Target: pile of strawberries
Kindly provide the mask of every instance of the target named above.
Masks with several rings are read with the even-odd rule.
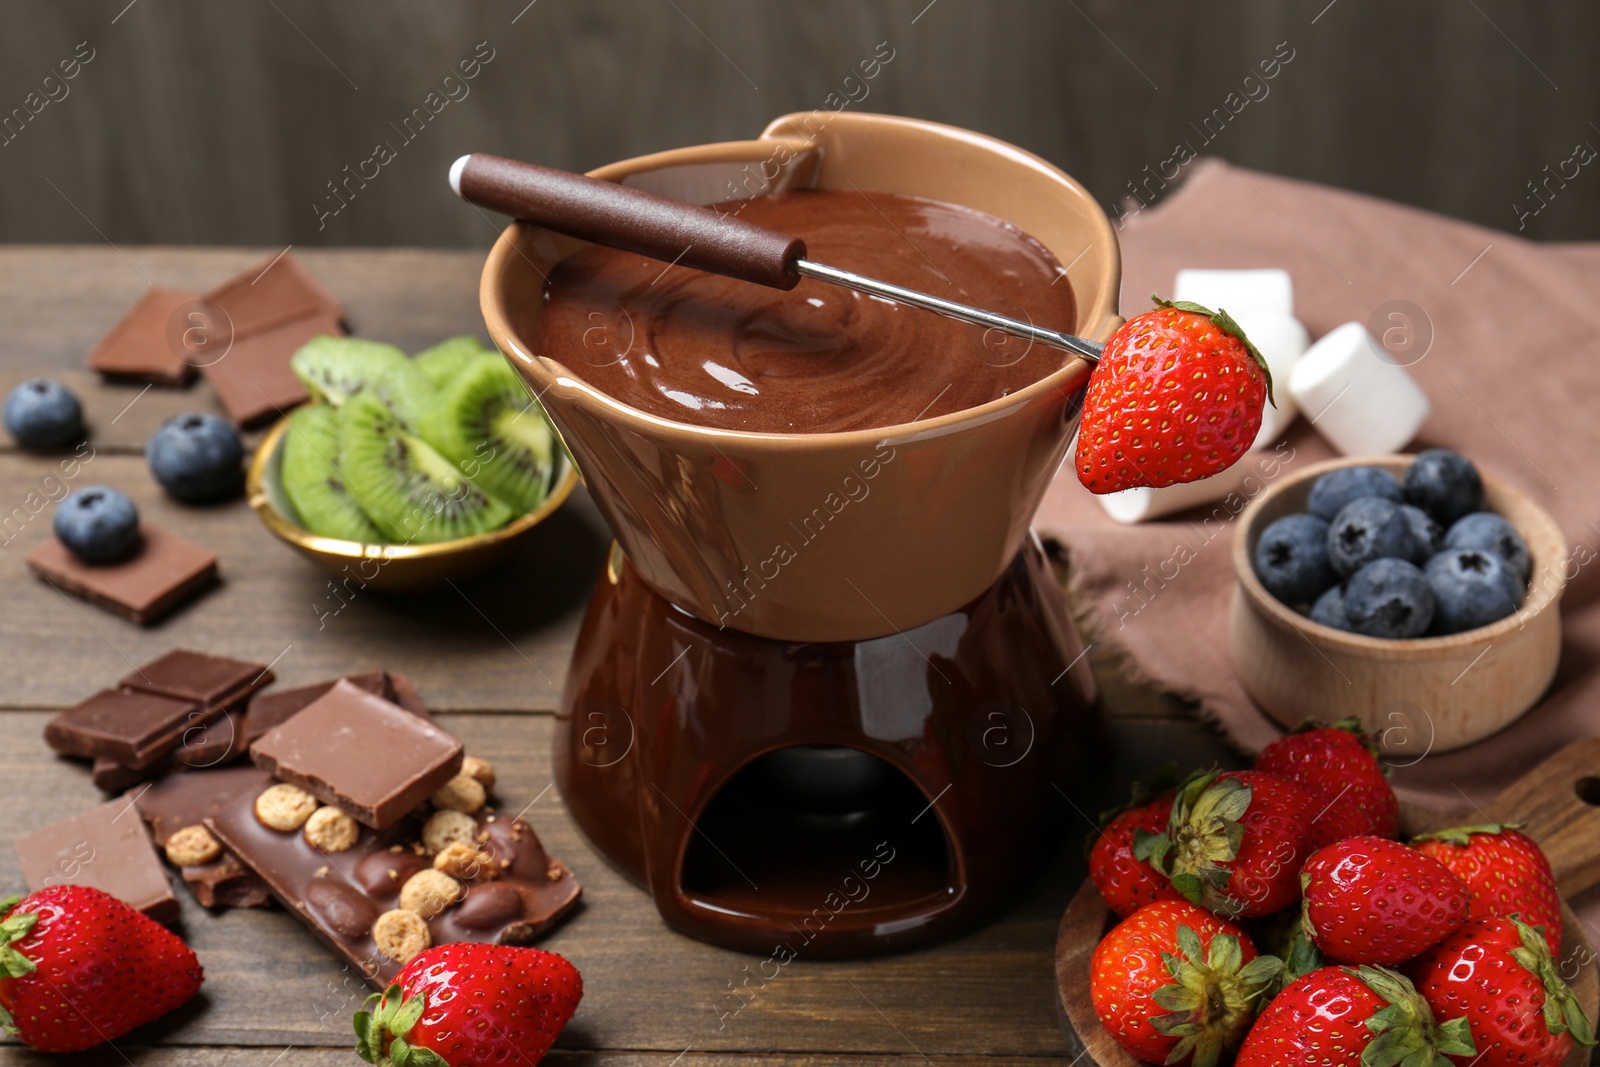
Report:
[[[1511,825],[1485,825],[1438,832],[1401,844],[1398,803],[1370,744],[1352,722],[1304,729],[1268,745],[1251,771],[1196,773],[1174,790],[1140,798],[1108,822],[1090,854],[1091,879],[1121,921],[1098,944],[1091,960],[1090,995],[1105,1030],[1136,1058],[1150,1063],[1204,1067],[1232,1060],[1239,1067],[1443,1066],[1557,1067],[1577,1045],[1594,1046],[1591,1024],[1561,976],[1562,918],[1550,864],[1536,843]]]

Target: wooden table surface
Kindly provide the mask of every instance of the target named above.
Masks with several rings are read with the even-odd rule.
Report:
[[[173,646],[273,663],[282,687],[380,667],[406,672],[445,726],[497,766],[503,804],[522,807],[551,852],[572,867],[584,885],[584,907],[542,943],[572,959],[585,977],[585,998],[549,1063],[718,1065],[759,1055],[768,1064],[939,1062],[1023,1063],[1062,1058],[1051,957],[1057,922],[1084,873],[1083,846],[1092,815],[1125,797],[1129,783],[1169,760],[1187,767],[1232,759],[1216,738],[1180,705],[1129,685],[1092,653],[1117,747],[1101,781],[1059,783],[1066,795],[1051,814],[1063,830],[1046,872],[989,924],[940,947],[854,963],[797,959],[734,1015],[731,990],[753,958],[703,944],[665,929],[647,896],[610,869],[582,840],[551,784],[548,746],[571,643],[609,538],[581,489],[506,572],[443,594],[398,599],[364,592],[345,602],[333,597],[326,575],[268,535],[242,501],[197,509],[164,499],[144,466],[142,445],[160,422],[182,411],[221,411],[203,380],[185,390],[102,384],[83,367],[87,350],[151,284],[203,290],[279,250],[11,246],[0,250],[0,393],[35,373],[60,377],[84,399],[94,453],[72,485],[109,484],[130,493],[146,518],[218,553],[222,585],[157,626],[142,629],[54,591],[27,572],[23,557],[49,533],[54,459],[0,446],[0,800],[7,834],[16,836],[100,801],[84,767],[54,758],[40,737],[47,718]],[[349,1015],[367,993],[295,919],[281,909],[206,913],[182,890],[184,935],[207,968],[203,993],[179,1013],[73,1062],[285,1066],[354,1063]],[[346,304],[351,331],[414,351],[452,333],[482,332],[476,297],[481,252],[305,251],[302,261]],[[16,856],[0,846],[0,884],[22,889]],[[0,1064],[47,1062],[14,1045],[0,1047]]]

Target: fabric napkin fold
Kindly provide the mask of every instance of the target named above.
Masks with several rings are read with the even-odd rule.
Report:
[[[1545,245],[1367,196],[1259,173],[1209,159],[1161,204],[1125,217],[1119,235],[1124,257],[1123,314],[1147,309],[1151,292],[1168,293],[1179,268],[1285,268],[1294,279],[1295,313],[1315,339],[1348,320],[1367,321],[1382,304],[1405,299],[1420,309],[1433,338],[1425,356],[1408,368],[1433,402],[1433,412],[1410,448],[1452,447],[1529,494],[1556,516],[1575,557],[1562,603],[1564,646],[1559,675],[1540,705],[1493,737],[1458,751],[1399,761],[1392,780],[1404,800],[1473,818],[1473,806],[1493,796],[1568,740],[1600,733],[1600,402],[1600,244]],[[1070,585],[1087,620],[1087,639],[1115,652],[1135,679],[1188,699],[1241,750],[1252,754],[1282,732],[1248,697],[1234,673],[1226,625],[1234,581],[1230,552],[1239,509],[1217,504],[1131,528],[1112,522],[1077,480],[1069,460],[1058,474],[1037,514],[1036,526],[1070,551]],[[1260,464],[1263,483],[1334,455],[1302,415],[1280,444],[1242,460]],[[1600,924],[1600,896],[1590,893],[1585,910]]]

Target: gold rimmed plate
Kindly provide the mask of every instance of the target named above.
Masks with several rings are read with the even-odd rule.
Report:
[[[287,418],[276,423],[259,445],[248,469],[246,487],[248,503],[269,531],[302,554],[338,576],[353,578],[365,587],[381,591],[404,592],[428,590],[478,575],[508,558],[523,539],[567,500],[579,480],[576,471],[562,450],[557,450],[550,492],[535,509],[494,530],[465,538],[421,544],[369,544],[318,535],[299,525],[281,483],[282,446],[288,426]]]

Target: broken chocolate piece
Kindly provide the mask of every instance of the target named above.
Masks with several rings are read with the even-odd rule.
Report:
[[[53,535],[41,543],[27,556],[27,565],[42,579],[64,593],[73,594],[141,626],[157,621],[214,583],[218,574],[216,554],[144,522],[140,524],[141,544],[133,556],[116,564],[89,564],[78,559]]]
[[[274,679],[271,670],[264,665],[182,649],[175,649],[154,660],[138,667],[118,683],[125,688],[195,702],[207,708],[219,710],[234,708]]]
[[[109,794],[118,794],[141,782],[153,779],[176,770],[220,767],[235,761],[246,753],[248,747],[241,712],[229,711],[219,718],[184,730],[181,742],[170,755],[143,769],[130,768],[109,757],[96,757],[92,766],[91,779],[96,787]]]
[[[71,884],[99,888],[158,921],[172,923],[179,915],[179,906],[145,827],[131,802],[119,798],[19,838],[15,844],[27,886],[34,891],[56,884]]]
[[[202,725],[219,714],[194,702],[127,690],[104,690],[52,719],[45,727],[44,740],[58,754],[88,758],[109,758],[135,771],[151,767],[178,747],[188,729]]]
[[[133,794],[132,800],[149,827],[156,846],[163,848],[173,835],[189,826],[205,825],[205,821],[242,796],[252,799],[274,782],[270,775],[250,765],[172,774]],[[179,868],[181,875],[200,904],[206,908],[264,906],[271,897],[264,881],[227,850],[210,863]]]
[[[87,360],[90,368],[111,379],[180,387],[189,385],[197,371],[185,356],[184,340],[190,327],[183,309],[190,304],[199,310],[199,294],[153,287],[149,289],[92,349]]]
[[[283,781],[297,785],[324,802],[335,805],[368,826],[381,830],[401,820],[455,775],[463,762],[462,743],[432,723],[426,722],[389,701],[342,679],[322,696],[253,743],[250,750],[253,761]]]
[[[249,336],[235,336],[225,354],[201,365],[201,372],[214,389],[232,421],[242,428],[253,427],[286,415],[292,409],[309,400],[309,395],[290,367],[290,357],[313,337],[324,335],[342,336],[343,331],[336,317],[318,315],[297,319]]]
[[[383,989],[401,969],[401,964],[380,954],[371,932],[378,915],[397,908],[402,887],[414,874],[433,870],[433,862],[418,843],[421,820],[416,813],[380,832],[364,826],[354,847],[337,853],[321,853],[306,841],[303,832],[279,832],[262,825],[253,812],[253,798],[243,797],[226,806],[208,824],[222,844],[263,877],[276,897],[375,989]],[[466,941],[525,946],[541,936],[577,904],[582,888],[563,864],[549,859],[532,828],[524,821],[482,813],[477,818],[479,846],[492,857],[498,875],[469,885],[463,898],[426,921],[432,945]]]
[[[279,692],[262,693],[254,697],[250,702],[245,724],[246,744],[252,744],[263,735],[327,693],[340,679],[333,680]],[[374,671],[348,676],[344,679],[364,691],[384,696],[389,696],[389,678],[383,671]]]
[[[407,710],[431,723],[436,721],[422,701],[413,684],[405,674],[394,673],[389,676],[390,684],[390,699]]]
[[[299,320],[314,316],[332,319],[337,324],[344,311],[336,299],[307,273],[295,257],[286,252],[256,264],[213,289],[204,299],[220,312],[226,330],[235,340],[247,337]]]

